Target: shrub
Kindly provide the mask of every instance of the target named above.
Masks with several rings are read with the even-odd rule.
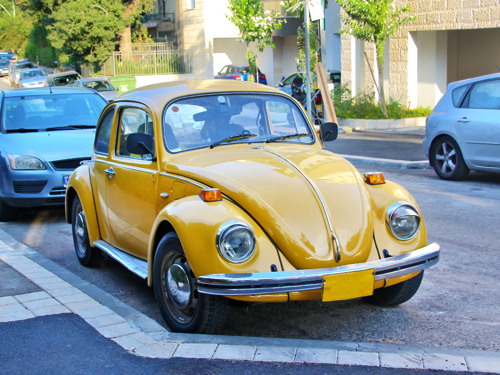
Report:
[[[337,117],[341,118],[362,119],[383,119],[385,118],[378,102],[375,97],[375,93],[363,92],[353,97],[346,85],[335,87],[331,93]],[[431,113],[432,109],[428,107],[423,107],[411,108],[391,99],[387,104],[388,119],[397,119],[415,117],[423,117],[427,116]]]

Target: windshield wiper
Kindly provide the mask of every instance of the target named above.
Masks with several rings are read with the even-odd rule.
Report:
[[[211,144],[210,148],[213,148],[221,144],[221,143],[234,141],[237,140],[249,138],[259,136],[255,134],[238,134],[240,135],[235,135],[215,142],[212,144]]]
[[[22,133],[33,132],[37,132],[40,130],[38,129],[33,129],[23,128],[19,128],[17,129],[8,129],[7,128],[6,133]]]
[[[294,134],[291,134],[279,136],[277,136],[273,138],[269,138],[266,142],[267,143],[276,142],[274,141],[281,140],[295,138],[306,137],[310,137],[313,135],[306,133],[298,133]]]
[[[68,130],[87,129],[88,129],[97,127],[94,125],[66,125],[68,126],[52,127],[44,129],[47,131]]]

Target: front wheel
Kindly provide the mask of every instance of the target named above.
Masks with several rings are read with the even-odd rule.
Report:
[[[160,242],[154,257],[153,270],[153,283],[156,299],[166,323],[175,332],[192,333],[215,333],[221,328],[225,321],[228,307],[227,298],[204,294],[198,292],[196,286],[196,278],[192,272],[179,239],[175,233],[167,233]]]
[[[100,253],[98,249],[91,246],[88,235],[86,219],[80,199],[76,196],[73,201],[72,208],[71,223],[72,221],[72,233],[76,256],[81,264],[87,267],[93,267],[97,265],[99,261]]]
[[[368,303],[379,306],[388,307],[396,306],[405,302],[412,298],[420,287],[423,277],[424,272],[422,270],[417,276],[400,283],[388,287],[376,289],[373,295],[364,298]]]
[[[430,163],[439,177],[446,180],[459,180],[464,178],[468,175],[469,170],[465,162],[461,151],[456,141],[450,137],[444,136],[435,141],[432,145],[430,151]]]

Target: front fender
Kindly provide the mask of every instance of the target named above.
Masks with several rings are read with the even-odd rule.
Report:
[[[374,230],[375,238],[380,254],[386,248],[392,256],[398,255],[424,247],[428,244],[427,239],[427,234],[424,219],[421,211],[414,198],[408,191],[398,184],[387,180],[386,183],[378,185],[366,185],[369,192],[371,206],[374,217]],[[400,240],[393,236],[386,222],[386,214],[389,207],[399,201],[403,201],[412,204],[417,210],[421,218],[421,223],[420,228],[416,236],[409,240],[405,241]]]
[[[155,221],[152,233],[157,233],[166,221],[174,229],[178,236],[195,277],[216,273],[237,273],[270,271],[273,264],[279,270],[283,270],[278,251],[257,223],[239,207],[230,201],[225,199],[217,202],[205,202],[198,196],[190,196],[175,201],[163,208]],[[232,263],[226,260],[219,254],[216,244],[216,235],[219,228],[222,224],[231,220],[235,220],[243,222],[251,226],[255,234],[256,240],[256,250],[251,258],[241,263]],[[152,268],[156,244],[159,239],[152,235],[149,246],[148,259],[149,275],[152,275]]]
[[[70,177],[66,193],[65,202],[65,209],[66,221],[71,224],[71,214],[73,201],[77,195],[80,200],[85,214],[89,239],[91,244],[100,239],[100,235],[97,218],[91,184],[89,169],[89,165],[82,165],[75,170]]]

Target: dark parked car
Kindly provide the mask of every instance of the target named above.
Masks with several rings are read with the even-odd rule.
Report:
[[[440,178],[450,180],[458,180],[466,177],[471,170],[500,173],[500,72],[448,84],[447,91],[427,119],[426,128],[426,136],[423,142],[424,151],[437,174]]]
[[[227,79],[245,81],[251,81],[250,72],[250,65],[225,65],[221,70],[214,78],[217,79]],[[258,83],[267,85],[267,79],[265,74],[263,74],[258,68],[258,76],[259,74]]]
[[[68,177],[81,161],[90,159],[96,124],[101,111],[107,103],[100,95],[87,89],[67,88],[46,88],[8,90],[0,92],[1,97],[0,128],[0,221],[9,220],[19,207],[30,207],[63,204]]]
[[[51,74],[47,77],[47,82],[48,86],[72,86],[77,80],[82,78],[78,72],[74,71],[68,71],[64,72]]]

